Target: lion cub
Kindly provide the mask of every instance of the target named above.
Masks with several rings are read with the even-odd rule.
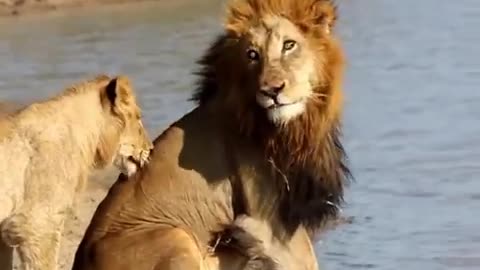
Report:
[[[0,118],[0,220],[1,224],[0,267],[11,268],[13,246],[18,251],[21,268],[43,270],[56,269],[60,242],[67,210],[72,206],[77,186],[81,180],[86,179],[92,168],[102,168],[112,163],[126,174],[132,174],[147,161],[153,146],[141,121],[140,109],[137,103],[134,91],[128,78],[121,76],[114,78],[102,75],[91,80],[72,86],[59,95],[48,100],[30,105],[8,116]]]

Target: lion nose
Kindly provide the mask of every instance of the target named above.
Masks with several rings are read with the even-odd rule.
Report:
[[[282,81],[277,83],[264,84],[260,89],[262,94],[271,98],[276,98],[279,94],[285,87],[285,83],[286,82]]]

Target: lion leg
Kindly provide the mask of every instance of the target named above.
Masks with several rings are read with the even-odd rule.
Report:
[[[182,229],[174,228],[166,228],[132,233],[128,235],[113,236],[107,237],[89,245],[89,247],[81,246],[76,256],[73,268],[75,270],[128,270],[132,269],[139,270],[204,270],[201,253],[192,237]]]
[[[13,248],[9,246],[0,239],[0,270],[9,270],[13,269]]]
[[[290,252],[296,260],[296,266],[302,266],[302,268],[294,268],[300,269],[313,270],[317,270],[319,269],[317,260],[313,244],[305,228],[303,227],[299,227],[291,239],[288,244]]]
[[[15,214],[4,222],[2,235],[7,245],[16,248],[20,259],[20,269],[27,270],[56,270],[64,221],[63,217],[50,218],[44,217],[35,219],[35,215]]]
[[[172,270],[195,269],[200,270],[205,269],[203,257],[197,245],[191,236],[183,230],[179,229],[174,229],[167,231],[161,235],[162,239],[158,241],[159,245],[164,247],[164,251],[159,258],[155,270]],[[175,243],[175,245],[170,245],[167,243]],[[169,247],[166,250],[165,247]]]

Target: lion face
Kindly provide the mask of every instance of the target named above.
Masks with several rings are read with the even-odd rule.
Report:
[[[141,111],[136,100],[133,89],[128,78],[121,76],[110,81],[105,89],[106,99],[109,101],[104,105],[108,107],[109,121],[112,124],[106,125],[110,127],[109,138],[115,137],[116,146],[110,145],[114,150],[110,155],[114,165],[123,173],[129,176],[135,173],[139,167],[143,166],[148,162],[150,153],[153,148],[153,145],[141,120]],[[100,152],[108,152],[103,149],[100,149]],[[104,145],[99,146],[104,148]]]
[[[341,112],[343,97],[341,89],[344,60],[340,44],[332,31],[337,17],[335,4],[330,0],[232,0],[227,9],[224,32],[218,37],[199,61],[201,65],[199,87],[192,98],[202,104],[208,103],[225,112],[226,125],[230,122],[228,118],[235,119],[241,132],[250,135],[267,131],[271,134],[277,134],[297,126],[293,131],[315,121],[329,126],[337,120]]]
[[[256,103],[264,109],[269,119],[276,124],[286,123],[305,111],[307,101],[314,95],[313,87],[318,83],[317,73],[315,69],[315,58],[308,42],[300,30],[288,19],[277,16],[266,16],[261,23],[251,28],[246,36],[245,49],[245,56],[247,63],[249,75],[254,83],[250,87],[253,91]]]
[[[143,167],[148,162],[150,153],[153,148],[153,145],[148,136],[141,119],[140,112],[137,107],[137,110],[133,110],[131,114],[126,115],[125,127],[120,135],[120,140],[119,147],[114,160],[114,165],[120,169],[124,173],[129,176],[137,171],[138,167]]]

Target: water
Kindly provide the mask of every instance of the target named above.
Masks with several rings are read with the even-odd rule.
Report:
[[[480,269],[480,222],[475,210],[480,204],[480,133],[480,33],[480,2],[476,0],[362,0],[343,0],[340,8],[341,16],[338,31],[343,41],[349,62],[346,81],[345,143],[356,179],[348,191],[345,215],[354,217],[352,222],[327,233],[317,247],[323,269],[408,269],[413,270]],[[26,99],[44,97],[58,91],[71,82],[99,72],[122,73],[131,76],[138,90],[149,130],[155,135],[193,106],[187,100],[192,89],[194,62],[219,28],[219,1],[201,0],[174,10],[177,4],[166,7],[155,5],[83,12],[54,16],[27,17],[0,21],[0,99]]]

